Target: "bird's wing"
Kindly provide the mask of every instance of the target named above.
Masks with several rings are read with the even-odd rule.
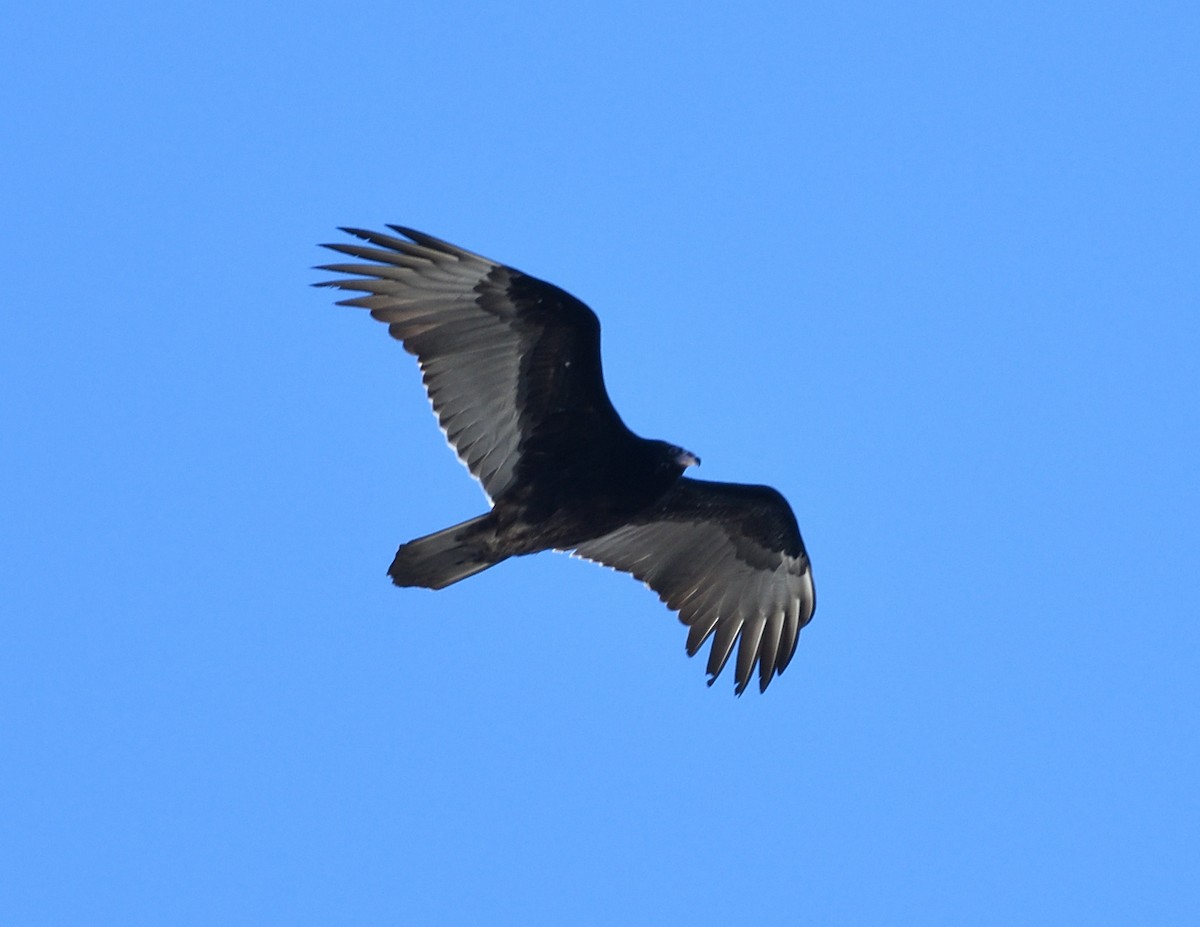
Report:
[[[503,494],[519,475],[524,440],[535,434],[540,462],[553,464],[558,451],[579,446],[579,441],[624,427],[608,399],[601,370],[599,322],[589,307],[559,288],[428,235],[398,226],[389,226],[402,237],[357,229],[343,229],[366,243],[329,244],[324,247],[369,263],[336,263],[318,268],[350,276],[316,284],[365,293],[338,304],[367,308],[418,359],[429,399],[451,446],[493,500]]]
[[[769,487],[709,482],[681,478],[654,509],[634,522],[576,548],[577,555],[632,574],[652,588],[689,628],[686,651],[693,656],[710,636],[714,636],[707,666],[710,686],[724,667],[740,637],[736,666],[736,693],[741,694],[749,683],[757,663],[760,690],[787,667],[795,650],[800,629],[810,621],[816,605],[811,566],[793,514],[784,497]]]

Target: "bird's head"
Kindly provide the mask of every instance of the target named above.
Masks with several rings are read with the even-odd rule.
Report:
[[[701,461],[696,455],[678,446],[665,442],[656,442],[659,446],[662,461],[665,468],[672,470],[678,475],[683,473],[688,467],[699,466]]]
[[[701,463],[700,458],[688,450],[676,446],[672,446],[675,461],[679,466],[685,470],[689,467],[699,467]]]

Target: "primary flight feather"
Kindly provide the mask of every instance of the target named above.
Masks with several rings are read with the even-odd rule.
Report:
[[[612,405],[602,379],[599,320],[586,305],[555,286],[415,230],[391,225],[394,234],[343,228],[360,241],[324,245],[361,263],[334,263],[319,268],[345,276],[317,284],[362,294],[338,303],[368,309],[418,360],[430,401],[449,442],[489,496],[490,512],[400,546],[388,572],[395,585],[440,589],[515,556],[551,549],[566,551],[632,574],[654,590],[688,627],[687,652],[693,656],[711,636],[707,669],[710,686],[737,648],[734,690],[740,695],[757,672],[760,691],[787,667],[816,605],[811,566],[794,516],[784,497],[770,487],[692,480],[681,475],[699,459],[674,444],[641,438],[627,428]]]

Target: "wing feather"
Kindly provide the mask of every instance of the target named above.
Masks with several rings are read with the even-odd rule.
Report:
[[[729,662],[736,644],[735,691],[739,694],[748,686],[757,665],[760,691],[790,663],[801,628],[810,621],[815,607],[810,563],[793,514],[784,497],[771,488],[680,479],[654,508],[635,522],[575,548],[577,555],[629,573],[648,584],[688,627],[687,653],[694,656],[711,637],[707,668],[710,685]]]
[[[759,650],[765,626],[765,619],[760,612],[744,622],[741,634],[736,669],[736,683],[735,692],[740,695],[747,686],[759,654]]]
[[[709,676],[708,684],[711,686],[724,668],[732,652],[743,622],[740,617],[735,616],[727,618],[718,624],[707,663],[706,670]]]
[[[344,276],[317,284],[357,294],[338,303],[369,310],[419,361],[429,401],[450,444],[492,500],[502,495],[518,481],[522,441],[549,417],[568,409],[583,410],[572,418],[570,433],[562,434],[561,447],[577,447],[578,435],[606,434],[623,427],[605,391],[600,361],[598,320],[586,305],[554,286],[432,236],[401,226],[388,226],[395,234],[351,228],[342,229],[361,241],[326,244],[330,250],[353,259],[319,268]],[[559,446],[540,446],[541,455],[552,463]]]
[[[759,661],[759,686],[764,689],[770,680],[772,671],[775,666],[780,643],[783,621],[783,612],[781,608],[771,610],[767,618],[760,646]]]

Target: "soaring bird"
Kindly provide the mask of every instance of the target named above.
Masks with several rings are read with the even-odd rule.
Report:
[[[736,644],[735,693],[742,694],[757,670],[760,691],[787,667],[816,605],[811,566],[794,514],[784,497],[771,487],[695,480],[682,475],[700,459],[675,444],[639,437],[626,426],[611,403],[602,376],[599,319],[583,302],[551,284],[411,228],[389,226],[395,235],[344,227],[357,241],[323,246],[363,263],[334,263],[317,268],[344,276],[315,284],[360,294],[338,304],[368,309],[419,362],[428,397],[449,443],[486,492],[492,509],[480,516],[401,545],[387,573],[397,586],[441,589],[513,557],[551,549],[571,553],[633,575],[657,593],[689,628],[686,647],[690,657],[711,637],[707,668],[709,686],[723,670]]]

